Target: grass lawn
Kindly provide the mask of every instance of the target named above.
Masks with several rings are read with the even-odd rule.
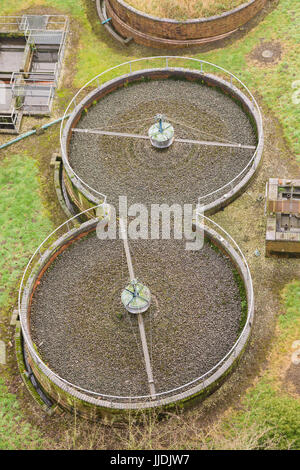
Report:
[[[271,260],[268,265],[271,273],[285,268],[284,287],[280,284],[271,287],[275,311],[272,318],[278,318],[276,330],[273,334],[266,352],[262,354],[262,363],[268,356],[268,363],[263,365],[260,374],[250,381],[235,406],[222,404],[221,392],[215,395],[225,410],[223,414],[210,398],[203,408],[209,416],[214,409],[217,417],[213,425],[209,423],[208,432],[200,430],[201,410],[196,409],[182,417],[177,415],[166,422],[148,421],[143,428],[133,424],[123,431],[112,427],[109,439],[106,427],[74,423],[73,418],[56,419],[56,446],[60,448],[118,448],[222,448],[300,448],[300,398],[286,378],[291,366],[292,344],[300,338],[300,282],[295,279],[288,260]],[[275,118],[288,150],[282,158],[281,168],[284,173],[294,167],[297,160],[300,166],[300,109],[299,96],[300,82],[299,31],[300,3],[294,0],[281,0],[275,9],[244,36],[234,41],[227,41],[224,48],[202,51],[181,51],[179,55],[192,56],[212,62],[231,71],[247,84],[262,107],[266,126]],[[8,326],[12,307],[16,304],[18,283],[31,254],[48,233],[57,225],[59,208],[53,191],[48,189],[52,183],[52,175],[48,167],[50,155],[59,148],[58,127],[39,137],[31,137],[0,152],[0,224],[0,338],[7,343],[14,340]],[[108,68],[135,58],[157,55],[162,53],[131,44],[127,48],[120,45],[107,35],[95,16],[95,6],[88,0],[16,0],[12,2],[1,2],[0,15],[17,14],[29,8],[35,13],[48,11],[69,14],[71,19],[71,42],[73,47],[68,50],[65,75],[58,94],[59,113],[64,108],[73,92],[94,76]],[[19,380],[15,367],[13,352],[9,352],[9,364],[0,371],[0,449],[48,448],[49,434],[43,423],[38,427],[34,419],[26,414],[26,400],[31,403],[31,398],[20,398],[20,393],[10,393],[14,383]],[[263,43],[280,43],[281,56],[277,63],[265,64],[255,61],[252,54],[254,49]],[[225,219],[236,214],[234,207],[240,208],[241,198],[219,215]],[[255,280],[259,283],[259,270],[255,267],[259,260],[251,260]],[[255,224],[264,228],[265,221],[262,209]],[[246,222],[241,210],[236,222],[237,227]],[[271,126],[269,145],[274,145]],[[252,190],[243,196],[245,202]],[[298,176],[287,174],[273,176]],[[221,390],[226,390],[226,383]]]
[[[32,253],[50,230],[52,225],[40,205],[40,188],[38,176],[38,168],[36,162],[27,155],[12,155],[0,162],[0,185],[1,189],[0,206],[0,223],[1,227],[0,240],[0,277],[1,281],[0,296],[0,334],[3,339],[7,339],[6,331],[13,305],[16,301],[16,293],[22,272]],[[0,449],[31,449],[40,448],[42,444],[40,432],[28,423],[23,416],[16,396],[8,392],[3,379],[0,375]]]
[[[242,403],[243,411],[231,415],[223,424],[225,433],[233,427],[236,433],[235,437],[247,427],[257,426],[259,439],[257,443],[259,447],[265,448],[267,444],[273,443],[273,447],[281,449],[300,449],[300,400],[290,395],[281,384],[282,372],[291,364],[292,348],[294,341],[298,341],[300,337],[300,280],[295,280],[285,286],[281,293],[284,312],[279,318],[276,339],[269,358],[269,368],[255,386],[249,390]]]
[[[41,209],[39,197],[39,192],[38,169],[35,161],[26,155],[13,155],[1,162],[0,184],[1,188],[0,211],[0,224],[2,228],[0,235],[0,271],[1,279],[0,308],[5,308],[9,302],[10,291],[15,288],[20,277],[21,273],[28,261],[31,254],[51,229],[51,223]]]
[[[43,440],[39,431],[24,420],[18,401],[15,395],[9,393],[2,378],[0,376],[0,450],[20,450],[18,449],[32,450],[43,449]]]

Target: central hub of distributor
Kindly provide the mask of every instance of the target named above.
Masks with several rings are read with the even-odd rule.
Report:
[[[133,279],[125,288],[122,292],[121,297],[122,302],[127,311],[134,314],[144,313],[149,307],[151,302],[151,294],[149,289],[144,285],[136,279]]]
[[[166,121],[163,115],[159,114],[156,116],[157,122],[151,126],[148,132],[152,146],[159,148],[167,148],[173,143],[174,139],[174,128],[170,123]]]

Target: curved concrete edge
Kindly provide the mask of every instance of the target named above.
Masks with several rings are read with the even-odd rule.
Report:
[[[260,163],[262,157],[264,140],[262,123],[253,103],[236,87],[228,82],[211,74],[206,74],[196,70],[191,70],[183,68],[163,68],[161,69],[146,69],[123,75],[107,82],[91,92],[75,107],[66,124],[63,132],[62,141],[62,158],[64,167],[64,171],[68,176],[70,183],[81,192],[87,200],[91,201],[91,207],[100,203],[101,200],[92,195],[88,189],[83,186],[71,168],[67,157],[69,144],[72,133],[71,129],[78,123],[84,110],[89,108],[96,101],[98,102],[102,97],[119,88],[122,88],[124,84],[140,80],[146,77],[151,79],[160,78],[168,79],[172,75],[178,75],[191,80],[204,80],[208,86],[211,85],[220,87],[223,91],[229,94],[231,98],[236,99],[242,104],[245,111],[250,114],[256,126],[257,138],[260,143],[257,150],[255,158],[244,177],[238,182],[226,193],[221,195],[211,202],[207,202],[203,201],[204,211],[207,215],[212,214],[223,208],[239,196],[250,182],[254,175]],[[70,187],[69,195],[72,200],[72,189]],[[84,209],[81,205],[80,210]]]
[[[109,33],[110,34],[119,42],[124,45],[129,43],[133,38],[131,37],[124,38],[124,37],[117,33],[115,29],[108,23],[104,23],[108,18],[106,12],[105,0],[96,0],[96,7],[98,15],[101,21],[101,23]]]
[[[227,240],[214,230],[205,226],[205,236],[209,239],[230,258],[234,266],[238,271],[244,283],[248,303],[247,322],[241,334],[239,342],[231,354],[213,374],[199,384],[171,396],[143,402],[113,402],[106,399],[97,398],[82,392],[67,384],[60,379],[45,365],[35,349],[31,339],[30,330],[30,308],[34,291],[44,273],[57,256],[71,244],[94,230],[99,220],[90,220],[71,230],[56,240],[51,247],[43,253],[38,263],[36,263],[26,283],[21,302],[20,319],[28,361],[34,374],[45,393],[62,408],[71,411],[75,410],[84,416],[89,417],[93,414],[95,420],[95,413],[100,417],[132,411],[140,412],[146,409],[155,408],[163,409],[184,404],[196,399],[201,400],[214,391],[222,384],[228,374],[233,370],[246,346],[250,336],[254,315],[254,300],[251,280],[242,259],[238,253]]]
[[[18,367],[22,380],[27,390],[30,395],[34,400],[42,409],[47,415],[52,416],[57,409],[57,405],[52,403],[51,401],[44,392],[40,385],[35,379],[32,373],[30,375],[27,369],[23,344],[23,338],[19,320],[18,322],[17,320],[15,328],[15,354]],[[33,382],[35,385],[34,387]]]
[[[108,4],[107,9],[108,13],[112,20],[114,27],[114,31],[118,31],[124,36],[130,36],[130,39],[134,39],[137,44],[143,45],[148,47],[173,49],[193,47],[209,43],[218,41],[226,38],[232,34],[237,31],[238,28],[235,29],[222,34],[206,38],[183,40],[162,38],[156,36],[150,35],[142,31],[140,31],[125,23],[114,11]]]
[[[138,10],[131,6],[123,0],[104,0],[106,6],[107,14],[112,20],[112,24],[115,30],[123,36],[132,36],[135,41],[146,46],[159,48],[166,47],[176,48],[187,47],[204,43],[213,42],[217,41],[231,34],[239,28],[247,23],[262,10],[265,5],[267,0],[250,0],[235,8],[222,14],[206,18],[191,19],[184,21],[156,17]]]
[[[251,115],[255,122],[257,134],[258,144],[256,155],[244,177],[238,182],[227,192],[216,199],[212,202],[204,204],[203,210],[206,215],[211,215],[215,213],[219,210],[225,207],[235,200],[240,195],[244,192],[252,180],[261,162],[264,145],[264,137],[263,126],[259,116],[253,104],[238,88],[233,85],[229,85],[234,97],[241,101],[245,105],[247,112]],[[228,87],[228,82],[221,79],[217,79],[222,83],[224,87]]]
[[[215,15],[208,17],[197,18],[184,20],[177,20],[169,18],[163,18],[149,14],[138,9],[130,5],[124,0],[107,0],[115,4],[119,4],[123,8],[143,18],[145,18],[161,23],[168,23],[173,24],[177,26],[181,25],[185,25],[203,23],[209,22],[226,17],[243,10],[248,7],[254,4],[258,0],[247,0],[239,6],[235,8],[218,15]]]
[[[204,205],[203,210],[206,215],[211,215],[217,212],[227,206],[243,193],[251,182],[255,175],[258,168],[260,164],[263,151],[264,139],[263,134],[261,138],[261,143],[255,159],[249,170],[240,182],[236,186],[223,196],[219,197],[218,199],[211,203]]]
[[[60,205],[63,211],[66,215],[69,220],[76,214],[70,211],[70,207],[71,203],[70,200],[66,200],[67,195],[65,190],[64,192],[62,177],[62,163],[60,155],[55,155],[51,163],[51,167],[53,167],[53,173],[54,185],[57,197]]]

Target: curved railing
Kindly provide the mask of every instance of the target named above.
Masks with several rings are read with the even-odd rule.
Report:
[[[71,112],[72,108],[76,108],[77,104],[84,98],[92,86],[98,88],[109,79],[116,78],[127,73],[145,69],[145,64],[149,66],[155,62],[159,63],[157,67],[150,67],[153,69],[164,69],[169,70],[175,67],[174,62],[183,61],[180,68],[191,70],[188,64],[193,65],[196,70],[204,74],[214,75],[219,78],[229,81],[230,84],[240,90],[246,97],[249,100],[252,110],[257,116],[258,127],[257,131],[258,135],[258,140],[256,149],[253,155],[243,170],[230,181],[225,184],[221,187],[205,195],[199,197],[199,203],[206,207],[213,201],[227,195],[237,184],[243,180],[251,169],[255,170],[258,165],[257,157],[258,157],[263,145],[263,132],[262,117],[260,109],[253,95],[244,83],[236,76],[222,67],[200,59],[178,56],[159,56],[155,57],[151,57],[135,59],[110,68],[99,74],[86,83],[74,96],[67,107],[64,114],[60,130],[60,139],[63,161],[70,174],[74,175],[83,187],[93,195],[97,199],[106,200],[106,195],[97,191],[86,183],[78,176],[70,165],[69,160],[62,142],[66,117]]]
[[[29,285],[36,274],[42,269],[45,255],[50,255],[64,244],[56,244],[57,240],[65,237],[65,243],[81,228],[87,229],[99,220],[93,216],[102,205],[98,205],[82,212],[68,220],[51,233],[47,237],[39,246],[32,255],[25,269],[21,282],[19,292],[19,315],[24,341],[32,358],[42,372],[52,381],[71,394],[75,391],[85,394],[86,400],[90,397],[100,400],[107,400],[111,403],[140,403],[151,402],[153,406],[172,401],[176,395],[176,401],[185,397],[185,391],[189,395],[192,388],[196,392],[205,388],[210,380],[212,384],[216,380],[215,376],[221,368],[228,370],[243,349],[250,334],[254,312],[254,297],[252,279],[247,262],[240,248],[230,235],[216,223],[201,213],[196,213],[195,220],[196,225],[200,228],[204,226],[208,234],[213,235],[213,239],[219,242],[238,265],[246,285],[248,313],[244,326],[238,338],[230,350],[216,365],[204,374],[187,383],[167,391],[156,393],[153,400],[153,395],[133,396],[117,396],[104,394],[92,391],[71,383],[52,371],[42,360],[33,345],[28,325],[28,305],[25,298],[31,293]],[[74,223],[89,212],[90,219],[86,222],[70,229]]]

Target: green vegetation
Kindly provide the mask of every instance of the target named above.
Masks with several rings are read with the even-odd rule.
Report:
[[[300,40],[300,33],[298,28],[300,12],[300,4],[296,5],[293,0],[281,0],[276,9],[267,16],[261,23],[242,39],[228,47],[210,53],[198,55],[197,57],[213,62],[231,71],[244,82],[256,97],[261,97],[263,106],[271,109],[280,120],[282,124],[285,136],[296,154],[300,154],[300,132],[298,124],[300,117],[300,107],[293,100],[294,89],[293,84],[299,77],[300,58],[298,52]],[[253,62],[249,56],[253,49],[263,42],[271,42],[275,43],[280,41],[282,52],[282,59],[277,64],[259,65]]]
[[[264,449],[267,442],[275,442],[278,449],[300,449],[300,401],[275,390],[271,383],[267,380],[263,378],[255,388],[248,393],[244,403],[245,411],[239,413],[232,417],[227,424],[230,428],[233,424],[237,433],[245,428],[245,423],[249,426],[255,425],[263,432],[257,444],[259,449]]]
[[[281,337],[284,338],[291,332],[295,333],[298,326],[298,332],[300,327],[300,280],[295,280],[294,282],[290,283],[283,289],[282,294],[282,299],[284,303],[285,311],[285,315],[281,315],[279,319],[279,326],[281,333]]]
[[[20,276],[28,261],[30,256],[40,243],[51,230],[51,223],[45,216],[41,208],[41,204],[39,192],[38,169],[34,160],[25,155],[13,155],[9,158],[7,158],[1,163],[0,176],[1,197],[0,200],[0,223],[1,227],[0,240],[0,272],[1,280],[0,303],[0,308],[7,308],[7,304],[10,304],[10,293],[13,288],[16,289]]]
[[[12,302],[16,302],[18,282],[30,256],[52,227],[49,220],[41,207],[41,203],[39,191],[38,168],[34,160],[25,155],[13,155],[3,160],[0,165],[0,185],[1,189],[0,206],[0,223],[1,227],[0,240],[0,276],[1,280],[0,299],[0,309],[4,312],[11,312]],[[41,447],[42,441],[39,433],[23,419],[15,395],[9,394],[2,378],[0,378],[0,449],[31,449]]]
[[[39,431],[25,421],[21,412],[19,404],[15,395],[9,393],[2,378],[0,376],[0,450],[32,450],[41,449],[43,441]]]
[[[248,428],[256,427],[260,436],[256,444],[258,448],[263,449],[272,443],[276,443],[276,448],[281,449],[300,449],[300,401],[294,398],[283,391],[284,387],[278,382],[276,363],[276,357],[278,353],[278,348],[281,355],[287,354],[291,354],[290,346],[292,343],[293,339],[299,339],[300,335],[300,281],[298,280],[286,285],[282,292],[282,296],[284,312],[279,318],[278,326],[279,331],[273,353],[270,359],[270,367],[259,382],[247,394],[242,403],[244,410],[230,416],[223,425],[225,433],[230,433],[233,439],[238,438],[239,433],[244,431],[246,426]]]
[[[70,14],[75,17],[80,18],[83,16],[84,12],[83,6],[81,1],[67,0],[15,0],[13,3],[7,2],[3,5],[1,5],[1,15],[8,15],[13,14],[19,11],[34,7],[35,6],[46,6],[61,10]]]

